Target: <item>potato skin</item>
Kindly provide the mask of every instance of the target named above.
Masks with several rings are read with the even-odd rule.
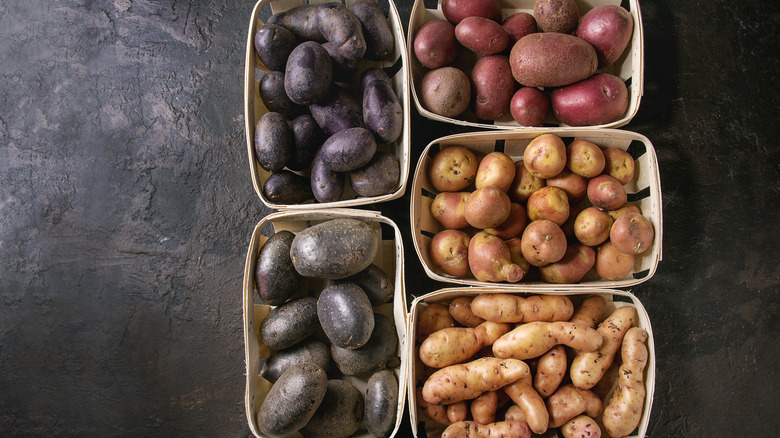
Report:
[[[578,24],[579,18],[579,9],[576,0],[536,0],[534,3],[534,10],[533,14],[536,20],[538,28],[543,32],[557,32],[567,34],[575,30]]]
[[[289,348],[273,352],[266,360],[260,371],[260,375],[270,382],[275,383],[286,369],[297,363],[312,363],[317,365],[326,372],[330,369],[330,349],[325,343],[315,340],[310,340],[299,343]]]
[[[617,180],[607,174],[603,174],[589,180],[588,184],[587,193],[588,200],[595,206],[604,210],[615,210],[623,206],[627,200],[627,194],[623,185]]]
[[[633,324],[637,311],[631,306],[622,306],[613,311],[604,321],[599,324],[597,330],[602,336],[604,340],[601,347],[596,352],[578,352],[572,361],[569,373],[574,386],[580,389],[591,389],[599,382],[611,365],[616,354],[620,350],[624,336]]]
[[[620,367],[618,383],[615,392],[605,406],[602,419],[608,436],[626,436],[637,427],[641,419],[643,406],[645,402],[646,392],[644,384],[644,373],[648,358],[647,340],[648,334],[643,328],[633,327],[625,334],[621,350],[621,355],[623,362]]]
[[[654,230],[652,222],[644,216],[638,213],[626,213],[617,219],[610,230],[610,239],[617,249],[628,254],[640,254],[645,252],[652,246],[654,235]]]
[[[366,43],[366,50],[363,58],[374,61],[380,61],[389,60],[393,52],[395,44],[395,39],[382,9],[380,5],[375,1],[369,0],[357,0],[352,5],[350,9],[362,24],[364,38]]]
[[[457,277],[461,277],[466,275],[470,272],[468,255],[470,242],[470,237],[463,231],[451,229],[447,229],[435,234],[430,243],[430,256],[433,264],[445,273]]]
[[[602,278],[608,280],[618,280],[623,278],[630,274],[634,267],[635,261],[635,255],[623,253],[616,248],[612,242],[607,241],[598,248],[594,268],[598,275]]]
[[[590,43],[596,51],[599,61],[599,68],[607,67],[617,61],[630,43],[633,31],[633,17],[626,9],[618,5],[601,5],[590,10],[582,16],[575,33],[576,36]]]
[[[512,262],[509,249],[503,240],[498,237],[483,231],[476,234],[470,241],[468,251],[468,264],[471,271],[475,278],[480,281],[493,282],[499,282],[506,281],[511,283],[515,283],[521,280],[525,273],[522,268]]]
[[[484,392],[498,389],[530,373],[527,363],[514,359],[501,359],[493,357],[484,357],[470,362],[448,366],[437,371],[430,376],[424,384],[422,392],[423,398],[427,403],[448,405],[464,400],[472,399]]]
[[[602,336],[594,329],[585,326],[563,321],[553,322],[535,321],[519,325],[514,329],[496,340],[492,348],[496,358],[512,358],[522,360],[526,360],[539,357],[556,345],[562,344],[578,350],[595,351],[600,347],[603,341]]]
[[[473,151],[463,146],[447,146],[435,153],[429,163],[427,171],[429,180],[436,190],[441,192],[448,191],[454,192],[464,190],[474,182],[479,165],[479,161]]]
[[[604,172],[617,180],[622,184],[626,184],[633,179],[635,171],[635,163],[633,158],[628,152],[617,148],[611,147],[603,150],[603,153],[605,161]]]
[[[573,305],[569,297],[556,295],[539,295],[524,297],[510,294],[495,293],[491,294],[482,294],[472,299],[471,308],[475,315],[486,320],[503,323],[515,323],[539,321],[545,321],[550,322],[555,321],[566,320],[573,314]]]
[[[431,214],[447,229],[463,229],[468,227],[469,225],[465,218],[465,204],[470,192],[440,192],[436,196],[431,204]]]
[[[300,114],[304,111],[304,107],[293,102],[286,93],[284,89],[284,73],[281,71],[272,71],[265,74],[259,81],[259,92],[261,99],[269,112],[277,112],[283,115],[287,119],[293,118]]]
[[[312,417],[324,398],[327,390],[327,377],[324,370],[315,364],[307,363],[293,365],[287,369],[270,389],[257,414],[257,422],[264,435],[274,437],[280,437],[296,431],[305,426]]]
[[[332,80],[332,60],[326,49],[314,41],[306,41],[295,47],[288,58],[285,70],[284,88],[289,98],[294,102],[301,105],[307,105],[317,102],[325,97],[330,88]]]
[[[349,83],[355,78],[359,65],[359,60],[348,59],[341,55],[341,54],[331,42],[322,43],[322,45],[330,55],[332,63],[332,82]]]
[[[476,16],[471,16],[463,19],[455,27],[455,35],[457,40],[461,45],[478,54],[487,55],[491,55],[499,53],[503,51],[508,47],[510,39],[509,35],[499,23],[493,20],[487,18]]]
[[[297,204],[305,202],[314,198],[311,188],[310,179],[294,173],[286,169],[283,170],[272,174],[268,177],[263,185],[263,193],[270,202],[278,204]]]
[[[512,73],[516,81],[525,86],[536,87],[559,87],[575,83],[589,77],[595,73],[598,63],[596,52],[587,42],[571,35],[552,32],[530,34],[522,38],[512,47],[509,57]]]
[[[493,228],[501,225],[509,216],[511,209],[511,202],[507,194],[500,189],[494,186],[487,186],[475,190],[467,198],[464,211],[467,222],[474,227],[480,229]]]
[[[417,319],[416,334],[417,340],[421,341],[434,332],[443,328],[456,326],[455,321],[450,314],[447,306],[437,303],[432,303],[423,309]]]
[[[584,414],[581,414],[570,420],[561,427],[561,432],[564,438],[579,438],[583,437],[594,438],[601,438],[601,430],[600,428],[594,419]]]
[[[395,291],[393,280],[384,270],[375,264],[371,264],[366,268],[358,273],[346,278],[345,281],[349,281],[354,283],[361,287],[365,292],[372,306],[378,306],[391,301],[394,295]]]
[[[287,59],[289,55],[298,43],[297,39],[293,33],[282,26],[275,24],[263,24],[256,31],[253,41],[256,52],[265,66],[272,71],[283,71],[286,65]]]
[[[339,201],[342,197],[345,183],[346,174],[341,172],[335,172],[329,169],[323,162],[319,150],[312,161],[310,169],[311,187],[311,191],[318,202],[323,203]]]
[[[596,252],[591,247],[581,244],[575,244],[568,247],[563,258],[559,261],[539,268],[543,280],[548,283],[567,284],[572,284],[580,281],[594,265],[596,256]]]
[[[565,168],[566,162],[566,147],[561,138],[554,134],[543,134],[536,137],[529,143],[524,152],[523,158],[523,162],[527,170],[536,177],[545,179],[553,177],[557,175]]]
[[[550,107],[550,101],[548,96],[543,92],[537,88],[531,87],[520,87],[512,96],[510,100],[509,110],[514,120],[519,124],[523,126],[536,127],[542,126]]]
[[[443,0],[441,4],[443,16],[455,26],[467,17],[476,16],[487,18],[497,22],[501,22],[502,13],[500,4],[498,0]]]
[[[341,55],[348,59],[362,59],[366,51],[366,43],[361,22],[358,18],[351,10],[341,3],[335,2],[329,2],[319,5],[317,12],[317,18],[318,28],[327,41],[331,42]]]
[[[487,120],[496,120],[502,117],[509,109],[510,102],[517,87],[516,83],[512,75],[508,57],[501,55],[488,55],[480,58],[473,67],[471,74],[471,79],[473,96],[471,100],[474,107],[474,112],[477,118]]]
[[[293,152],[291,157],[287,164],[288,168],[295,171],[301,171],[306,169],[310,166],[314,156],[324,140],[324,135],[314,119],[310,114],[303,114],[290,121],[289,125],[293,134]]]
[[[258,163],[264,169],[270,172],[278,172],[282,170],[290,159],[292,155],[293,147],[293,134],[285,118],[282,114],[274,112],[266,112],[258,121],[255,128],[255,152]]]
[[[358,195],[366,197],[379,196],[391,193],[398,183],[400,176],[400,164],[393,154],[383,151],[377,151],[369,162],[365,166],[349,172],[350,182],[353,189]]]
[[[539,267],[550,263],[554,263],[560,260],[565,254],[567,246],[566,243],[566,237],[561,228],[556,223],[543,219],[541,220],[533,221],[527,226],[522,235],[521,246],[523,256],[531,265]]]
[[[365,127],[375,134],[378,143],[392,143],[400,137],[403,127],[403,112],[400,101],[394,91],[387,75],[382,69],[368,69],[363,75],[365,85],[363,86],[362,113]],[[372,71],[382,71],[385,75],[379,74],[372,75]],[[375,76],[379,78],[371,80]]]
[[[317,317],[317,300],[312,297],[305,297],[289,301],[272,309],[268,316],[260,323],[259,334],[261,342],[271,350],[281,350],[292,346],[314,333],[319,324]]]
[[[466,327],[475,327],[484,322],[485,320],[474,314],[471,308],[472,299],[468,297],[459,297],[452,300],[449,305],[449,313],[457,322]]]
[[[394,323],[389,317],[375,312],[374,317],[375,324],[369,340],[361,347],[354,349],[346,349],[331,344],[331,356],[341,372],[345,375],[356,376],[364,376],[386,367],[388,362],[397,354],[398,346],[398,339]]]
[[[431,69],[435,69],[446,66],[453,62],[457,57],[460,51],[460,46],[455,36],[455,26],[446,20],[434,19],[426,22],[417,29],[414,38],[413,45],[413,49],[416,59],[425,67]]]
[[[421,99],[424,107],[435,114],[445,117],[456,117],[463,113],[469,106],[471,97],[471,86],[468,76],[458,68],[446,66],[429,71],[423,76],[421,84]]]
[[[340,282],[327,286],[321,293],[317,302],[317,311],[318,319],[326,335],[333,345],[347,349],[355,349],[361,347],[367,342],[374,328],[373,309],[366,293],[356,284],[348,282]]]
[[[260,249],[256,262],[255,273],[255,281],[259,295],[267,305],[276,306],[281,305],[303,286],[303,278],[295,269],[290,258],[290,246],[295,236],[291,231],[281,230],[272,235]]]
[[[330,136],[323,144],[320,150],[320,156],[324,164],[330,169],[337,172],[348,172],[359,168],[369,163],[369,162],[376,152],[377,146],[372,133],[364,128],[356,127],[340,131]]]
[[[619,120],[628,108],[630,96],[623,80],[617,76],[606,73],[600,73],[576,83],[554,90],[551,95],[551,103],[554,114],[562,123],[572,126],[590,126],[610,123]]]
[[[325,38],[319,30],[317,14],[318,6],[313,4],[303,4],[282,12],[277,13],[268,18],[267,23],[281,25],[289,30],[302,41],[311,40],[319,43],[326,42]]]
[[[394,374],[389,370],[382,370],[375,373],[368,379],[365,398],[365,405],[364,420],[368,432],[378,437],[385,437],[390,435],[394,428],[396,420],[399,395],[398,383]]]
[[[501,24],[504,29],[510,36],[510,45],[514,44],[521,38],[527,35],[538,31],[538,27],[535,19],[532,14],[525,12],[517,12],[506,17]]]
[[[291,257],[296,270],[305,277],[318,277],[328,279],[341,279],[356,274],[370,265],[377,253],[379,246],[379,240],[372,226],[361,220],[350,218],[339,218],[320,223],[307,228],[298,232],[291,246]]]
[[[364,413],[364,396],[353,384],[347,381],[338,379],[330,379],[327,383],[325,396],[317,409],[309,421],[301,430],[302,436],[320,438],[345,438],[353,435],[362,425]]]
[[[474,421],[459,421],[448,426],[443,432],[441,438],[468,438],[491,437],[500,437],[531,438],[531,431],[527,423],[515,421],[501,421],[485,424],[481,424]]]
[[[309,109],[312,116],[328,137],[340,131],[356,127],[366,127],[363,119],[361,102],[351,95],[346,88],[334,83],[325,96],[317,102],[309,105]]]

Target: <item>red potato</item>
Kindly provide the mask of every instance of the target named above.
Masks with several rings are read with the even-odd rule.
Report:
[[[565,168],[566,162],[566,149],[565,145],[560,137],[554,134],[543,134],[534,138],[528,145],[525,150],[523,159],[525,166],[531,174],[539,178],[549,178],[558,174]]]
[[[572,126],[591,126],[611,123],[620,119],[627,112],[630,97],[625,83],[620,77],[606,73],[599,73],[578,82],[554,90],[551,95],[551,105],[556,118],[562,123]]]
[[[460,51],[460,47],[455,36],[455,26],[451,23],[445,20],[434,19],[426,22],[417,29],[414,37],[413,48],[415,56],[420,63],[425,67],[431,69],[436,69],[450,64],[456,59]]]
[[[496,120],[500,118],[509,110],[510,102],[518,85],[512,76],[508,58],[503,55],[488,55],[480,58],[475,64],[471,72],[471,87],[473,95],[471,99],[476,117],[485,120]]]
[[[495,186],[504,191],[508,191],[514,179],[516,171],[515,165],[511,157],[502,152],[495,151],[486,155],[480,160],[475,179],[475,186],[477,189],[489,186]]]
[[[501,22],[502,13],[500,4],[498,0],[441,0],[442,13],[447,20],[456,25],[466,17],[477,16],[487,18],[497,22]]]
[[[528,278],[528,274],[532,271],[533,266],[525,259],[522,253],[522,237],[516,237],[511,239],[506,240],[505,243],[510,251],[510,258],[512,263],[516,264],[521,267],[526,274],[523,278]]]
[[[559,261],[565,254],[567,246],[566,238],[560,226],[549,220],[537,220],[530,223],[523,232],[521,246],[523,256],[530,264],[538,267]]]
[[[633,157],[626,151],[616,148],[606,148],[603,152],[605,159],[605,165],[604,172],[621,182],[621,184],[626,184],[633,179],[635,171],[635,163]]]
[[[463,229],[468,227],[469,225],[465,218],[465,204],[470,192],[440,192],[434,199],[431,205],[431,213],[446,229]]]
[[[536,21],[532,14],[525,12],[517,12],[506,17],[501,24],[504,29],[510,36],[510,45],[512,45],[520,39],[525,36],[532,33],[536,33],[538,29]]]
[[[472,226],[479,229],[494,228],[504,223],[509,216],[511,209],[511,202],[507,194],[496,186],[487,186],[476,190],[470,194],[466,201],[465,208],[465,217],[468,223]]]
[[[521,267],[512,263],[509,250],[506,244],[500,238],[485,232],[479,232],[470,241],[468,252],[468,262],[472,273],[478,281],[497,282],[506,281],[512,283],[519,281],[523,278],[524,273]]]
[[[567,168],[574,173],[585,178],[592,178],[597,176],[602,173],[605,167],[605,160],[604,153],[598,145],[588,141],[579,139],[576,139],[567,146]]]
[[[478,54],[485,55],[490,55],[499,53],[505,50],[509,45],[510,39],[509,35],[499,23],[493,20],[487,18],[476,16],[463,18],[455,27],[455,35],[457,40],[461,45]]]
[[[561,227],[564,233],[569,241],[576,239],[574,229],[576,218],[586,207],[579,203],[576,204],[571,204],[569,217],[565,223]]]
[[[546,265],[539,268],[543,280],[548,283],[565,284],[571,284],[579,282],[588,273],[595,263],[596,255],[596,251],[588,246],[581,244],[575,244],[567,247],[566,253],[562,259],[557,262]]]
[[[606,280],[619,280],[630,274],[634,267],[635,261],[635,254],[627,254],[620,251],[608,240],[598,248],[594,268],[597,274],[602,278]]]
[[[469,78],[462,70],[448,65],[428,72],[423,76],[420,87],[422,104],[427,110],[444,117],[456,117],[464,112],[469,107],[471,96],[471,87]]]
[[[588,182],[586,178],[576,174],[567,169],[563,169],[559,174],[546,180],[547,187],[556,187],[562,189],[566,194],[570,203],[577,203],[585,199],[586,195]]]
[[[536,19],[539,29],[543,32],[559,32],[565,34],[572,32],[576,28],[580,16],[578,6],[576,0],[535,0],[534,5],[533,14]]]
[[[630,43],[633,31],[633,18],[628,10],[618,5],[601,5],[590,10],[581,17],[575,33],[576,36],[590,43],[596,51],[599,61],[599,68],[607,67],[617,61]]]
[[[529,198],[527,202],[527,208],[528,218],[532,221],[547,219],[553,222],[560,226],[565,223],[569,216],[570,208],[568,197],[565,191],[561,188],[548,185],[533,193]]]
[[[616,179],[606,174],[602,174],[592,179],[588,183],[587,196],[589,201],[595,206],[604,210],[614,210],[623,206],[627,200],[627,194],[623,185]]]
[[[596,207],[587,207],[578,214],[574,223],[574,234],[578,241],[587,246],[596,246],[601,244],[607,240],[610,236],[610,231],[613,221],[611,217],[605,212]]]
[[[504,240],[511,239],[521,235],[528,222],[528,218],[525,207],[521,204],[517,203],[511,203],[509,216],[506,221],[497,227],[484,229],[486,230],[483,230]]]
[[[641,210],[636,204],[632,204],[626,203],[621,207],[615,210],[610,210],[606,213],[611,217],[614,222],[620,217],[625,214],[630,213],[636,213],[641,214]]]
[[[542,125],[550,107],[550,100],[547,94],[537,88],[531,87],[522,87],[515,92],[510,101],[509,108],[511,114],[514,120],[520,125],[537,127]]]
[[[513,181],[508,191],[508,195],[513,202],[526,202],[532,193],[546,185],[545,179],[533,175],[526,167],[524,161],[519,160],[514,163],[516,169]]]
[[[457,277],[461,277],[467,275],[469,271],[468,258],[468,252],[470,237],[464,232],[457,230],[445,230],[438,233],[432,238],[429,249],[430,254],[433,264],[447,274]]]
[[[652,246],[654,235],[654,228],[652,223],[649,219],[642,215],[637,213],[626,213],[616,220],[610,230],[610,240],[619,251],[629,254],[640,254],[645,252]]]
[[[479,161],[474,153],[466,147],[460,146],[447,146],[435,154],[431,160],[428,167],[428,176],[431,183],[437,191],[460,191],[466,188],[473,183],[479,165]]]
[[[513,75],[517,82],[525,86],[538,87],[562,87],[580,81],[591,76],[596,72],[598,61],[595,51],[591,45],[575,36],[562,33],[550,32],[541,32],[527,35],[519,40],[513,45],[509,56]]]

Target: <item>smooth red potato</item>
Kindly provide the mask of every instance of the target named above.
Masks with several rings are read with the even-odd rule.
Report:
[[[466,147],[460,146],[447,146],[435,154],[428,166],[428,176],[431,183],[437,191],[460,191],[466,188],[473,183],[479,165],[479,161],[474,153]]]
[[[469,225],[465,218],[465,204],[470,192],[440,192],[434,199],[431,205],[431,213],[446,229],[463,229],[468,227]]]
[[[556,117],[561,123],[571,126],[589,126],[607,124],[617,121],[626,113],[629,105],[630,98],[626,84],[620,77],[607,73],[599,73],[580,81],[554,90],[551,94],[551,106]]]
[[[610,240],[619,251],[629,254],[640,254],[645,252],[652,246],[654,237],[654,228],[652,222],[646,217],[637,213],[626,213],[616,220],[610,230]]]
[[[430,254],[433,264],[445,273],[457,277],[461,277],[467,275],[469,271],[468,258],[468,250],[470,238],[465,232],[458,230],[445,230],[438,233],[432,238],[429,249]]]
[[[501,22],[502,13],[500,4],[498,0],[442,0],[441,5],[443,15],[447,20],[456,25],[466,17],[478,16],[490,19],[497,22]]]
[[[554,134],[543,134],[534,138],[525,149],[523,161],[526,167],[531,174],[539,178],[549,178],[557,175],[565,168],[566,162],[566,149],[565,145],[560,137]]]
[[[567,146],[567,168],[574,173],[586,178],[592,178],[597,176],[603,172],[605,165],[605,159],[604,154],[601,148],[595,144],[586,140],[576,139]]]
[[[596,273],[602,278],[606,280],[619,280],[624,278],[632,272],[635,262],[635,254],[627,254],[620,251],[608,240],[597,249],[596,260],[594,266]]]
[[[568,197],[565,191],[561,188],[548,185],[531,194],[527,202],[527,210],[528,218],[532,221],[547,219],[553,222],[560,226],[564,224],[569,217],[570,207]]]
[[[460,69],[449,66],[444,66],[427,72],[422,79],[420,89],[420,95],[423,107],[436,114],[445,117],[457,117],[467,109],[471,100],[471,85],[468,76]]]
[[[477,189],[488,186],[495,186],[504,191],[508,191],[515,177],[516,170],[514,162],[510,156],[502,152],[495,151],[486,155],[480,160],[474,183]]]
[[[519,281],[523,278],[524,272],[520,266],[512,263],[510,253],[508,248],[504,241],[498,237],[485,232],[479,232],[471,239],[468,250],[468,261],[470,269],[475,278],[480,281],[495,282],[501,282],[506,281],[512,283]]]
[[[528,126],[537,127],[542,126],[545,118],[550,108],[550,101],[549,96],[537,88],[531,87],[520,87],[511,98],[509,106],[510,113],[515,121],[522,126]]]
[[[509,216],[511,209],[511,201],[506,193],[497,187],[493,186],[489,186],[477,189],[470,194],[466,201],[465,208],[465,217],[468,223],[472,226],[479,229],[494,228],[504,223]]]
[[[635,163],[633,157],[627,152],[621,149],[615,148],[606,148],[603,152],[605,159],[605,165],[604,172],[621,182],[621,184],[626,184],[633,179],[635,171]]]
[[[554,222],[547,220],[537,220],[530,223],[523,232],[521,246],[523,257],[533,266],[542,266],[559,261],[565,255],[567,244],[565,235],[560,227]]]
[[[524,161],[519,160],[514,163],[516,170],[514,179],[508,191],[508,195],[513,202],[526,202],[532,193],[538,190],[546,185],[546,180],[533,175],[526,167]]]
[[[601,244],[607,240],[610,235],[610,230],[613,222],[610,216],[606,212],[595,207],[588,207],[581,211],[577,216],[574,222],[574,234],[578,241],[587,246],[596,246]]]
[[[576,174],[565,168],[557,175],[546,180],[547,187],[557,187],[563,190],[566,194],[570,203],[577,203],[586,198],[588,180],[580,175]]]
[[[510,44],[513,44],[523,37],[529,34],[538,32],[538,27],[535,19],[532,14],[525,12],[517,12],[506,17],[501,24],[504,29],[510,36]]]
[[[435,19],[426,22],[418,28],[414,36],[413,49],[417,60],[425,67],[431,69],[435,69],[446,66],[453,62],[457,57],[460,51],[460,46],[455,36],[455,25],[445,20]]]
[[[590,43],[596,51],[599,62],[599,68],[607,67],[618,60],[630,43],[633,31],[633,18],[628,10],[618,5],[601,5],[590,10],[581,17],[574,35]]]
[[[503,55],[486,55],[477,60],[470,74],[473,95],[471,100],[476,117],[485,120],[496,120],[502,117],[509,109],[512,96],[517,88],[517,84],[511,74],[508,58]]]
[[[488,228],[483,230],[504,240],[508,240],[520,236],[527,225],[528,221],[528,217],[526,212],[526,208],[521,204],[517,203],[511,203],[510,212],[509,216],[506,221],[497,227],[493,228]]]
[[[594,266],[596,257],[596,251],[590,247],[582,244],[574,244],[567,247],[566,253],[562,259],[557,262],[546,265],[539,268],[543,280],[548,283],[565,284],[571,284],[579,282],[590,270]]]
[[[478,54],[485,55],[491,55],[499,53],[503,51],[509,46],[510,40],[510,36],[502,26],[497,22],[487,18],[476,16],[471,16],[463,19],[455,26],[455,37],[460,44],[470,50]]]
[[[588,183],[587,196],[589,201],[595,206],[604,210],[615,210],[623,206],[627,200],[627,194],[623,185],[616,179],[606,174],[602,174],[592,179]]]

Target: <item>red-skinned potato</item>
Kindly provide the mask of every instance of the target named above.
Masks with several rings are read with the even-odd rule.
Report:
[[[606,213],[611,217],[613,221],[616,221],[618,218],[627,213],[636,213],[641,214],[641,209],[635,204],[631,204],[627,203],[619,208],[615,210],[610,210]]]
[[[619,251],[629,254],[640,254],[645,252],[652,246],[654,235],[654,228],[652,223],[649,219],[642,215],[637,213],[626,213],[615,221],[610,231],[610,240]]]
[[[496,120],[500,118],[509,110],[510,102],[517,87],[517,84],[512,76],[508,58],[503,55],[488,55],[480,58],[475,64],[471,72],[472,96],[471,100],[476,117],[485,120]]]
[[[613,245],[611,241],[607,241],[597,249],[596,260],[594,266],[596,273],[602,278],[606,280],[618,280],[627,276],[633,269],[635,261],[635,254],[627,254],[620,251]]]
[[[493,20],[487,18],[475,16],[465,18],[455,26],[455,35],[457,40],[461,45],[478,54],[485,55],[490,55],[499,53],[503,51],[508,47],[510,40],[509,35],[499,23]]]
[[[511,208],[511,202],[507,194],[496,186],[488,186],[477,189],[470,194],[466,201],[465,208],[465,217],[468,223],[472,226],[479,229],[494,228],[504,223],[509,216]]]
[[[523,126],[531,126],[535,127],[542,126],[544,120],[550,108],[550,99],[546,94],[537,88],[531,87],[522,87],[515,92],[510,101],[509,108],[511,114],[514,120],[519,124]]]
[[[549,178],[558,174],[565,168],[566,162],[566,148],[561,138],[554,134],[543,134],[534,138],[528,145],[525,150],[523,159],[525,166],[531,174],[539,178]]]
[[[511,157],[502,152],[495,151],[486,155],[480,160],[475,179],[475,186],[477,189],[489,186],[495,186],[504,191],[508,191],[514,179],[516,171],[515,165]]]
[[[532,33],[536,33],[538,29],[536,21],[532,14],[525,12],[517,12],[506,17],[501,24],[504,29],[510,36],[510,45],[512,45],[520,39],[525,36]]]
[[[606,174],[602,174],[588,181],[587,196],[589,201],[595,206],[605,210],[614,210],[623,206],[627,200],[627,194],[623,185],[616,179]]]
[[[526,209],[522,204],[516,203],[511,203],[510,214],[506,221],[497,227],[484,229],[484,231],[497,236],[504,240],[511,239],[521,235],[528,222],[528,218]]]
[[[541,32],[527,35],[519,40],[513,45],[509,56],[513,75],[516,81],[524,86],[537,87],[562,87],[582,80],[589,77],[595,73],[598,63],[596,52],[590,44],[572,35],[553,32]]]
[[[477,280],[491,282],[499,282],[506,281],[512,283],[521,280],[524,274],[523,270],[517,265],[512,263],[509,250],[503,240],[498,237],[485,232],[479,232],[471,239],[468,250],[469,254],[468,260],[471,271]]]
[[[579,203],[576,204],[570,204],[570,210],[569,217],[565,223],[561,227],[564,233],[569,241],[576,239],[574,229],[574,225],[577,217],[586,207]]]
[[[633,19],[629,11],[618,5],[601,5],[590,10],[581,17],[575,33],[576,36],[590,43],[596,51],[599,61],[599,68],[607,67],[617,61],[623,53],[631,40],[633,29]]]
[[[549,220],[538,220],[530,222],[523,232],[521,246],[523,256],[530,264],[538,267],[559,261],[565,254],[567,246],[566,237],[559,225]]]
[[[447,146],[435,154],[429,163],[428,172],[428,176],[431,183],[437,191],[460,191],[466,188],[473,183],[479,165],[479,161],[474,153],[468,148],[461,146]]]
[[[548,283],[567,284],[576,283],[580,281],[595,264],[596,252],[591,247],[581,244],[575,244],[567,247],[564,257],[559,261],[539,268],[543,280]]]
[[[600,245],[608,239],[610,235],[610,231],[613,221],[611,217],[605,212],[595,207],[587,207],[578,214],[574,222],[574,233],[578,241],[585,245],[592,246]]]
[[[621,149],[615,148],[605,148],[603,152],[605,159],[605,165],[604,172],[617,180],[622,184],[626,184],[633,179],[635,170],[635,163],[633,157],[627,152]]]
[[[414,36],[413,49],[417,60],[425,67],[432,69],[436,69],[450,64],[456,59],[460,51],[460,46],[455,36],[455,26],[451,23],[445,20],[439,20],[435,19],[426,22],[418,28]]]
[[[505,240],[505,244],[506,244],[510,252],[510,258],[513,263],[521,267],[525,273],[524,278],[528,279],[528,277],[534,267],[525,259],[522,253],[522,237],[516,237],[511,239]]]
[[[538,190],[531,195],[527,202],[527,208],[528,216],[531,221],[541,220],[545,219],[553,222],[560,226],[565,223],[569,216],[570,208],[568,197],[565,191],[561,188],[548,185]]]
[[[570,126],[591,126],[611,123],[620,119],[628,108],[630,97],[625,83],[620,77],[607,73],[599,73],[573,84],[556,89],[551,94],[551,105],[556,118],[561,122]]]
[[[508,192],[508,195],[513,202],[526,202],[532,193],[546,185],[546,180],[533,175],[526,167],[524,161],[519,160],[514,163],[516,169],[515,176]]]
[[[446,229],[463,229],[468,227],[469,225],[465,218],[465,203],[470,193],[468,192],[440,192],[434,199],[431,205],[431,213]]]
[[[585,178],[592,178],[597,176],[602,173],[605,167],[605,159],[604,154],[599,146],[586,140],[576,139],[567,146],[567,168],[572,172]]]
[[[578,6],[576,0],[535,0],[534,5],[533,14],[537,22],[538,28],[543,32],[559,32],[565,34],[572,32],[577,26],[580,15]]]
[[[546,180],[547,187],[557,187],[563,190],[566,194],[570,203],[577,203],[583,200],[586,196],[588,180],[581,176],[574,173],[567,169],[563,169],[559,174]]]
[[[457,277],[465,276],[469,273],[468,251],[470,238],[465,232],[458,230],[445,230],[438,233],[432,238],[429,249],[433,264],[447,274]]]
[[[443,15],[447,20],[456,25],[462,21],[465,17],[477,16],[487,18],[497,22],[501,22],[502,13],[500,4],[498,0],[442,0],[441,5]]]

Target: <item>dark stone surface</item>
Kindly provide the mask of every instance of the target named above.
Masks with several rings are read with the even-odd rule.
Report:
[[[252,189],[246,155],[242,93],[246,33],[253,1],[54,1],[0,2],[0,383],[0,436],[250,436],[243,405],[244,369],[241,294],[244,257],[254,224],[269,213]],[[645,90],[637,117],[623,128],[646,135],[656,148],[660,165],[664,213],[664,257],[653,279],[631,290],[646,306],[653,325],[657,363],[655,396],[648,434],[653,437],[774,436],[778,427],[780,342],[780,238],[776,228],[780,218],[780,168],[777,77],[780,66],[780,3],[718,0],[708,2],[657,0],[641,2],[645,34]],[[443,287],[425,277],[409,238],[408,196],[377,207],[404,229],[408,293],[418,295]],[[431,139],[464,129],[425,121],[413,112],[413,164]],[[407,24],[412,1],[396,2]]]

